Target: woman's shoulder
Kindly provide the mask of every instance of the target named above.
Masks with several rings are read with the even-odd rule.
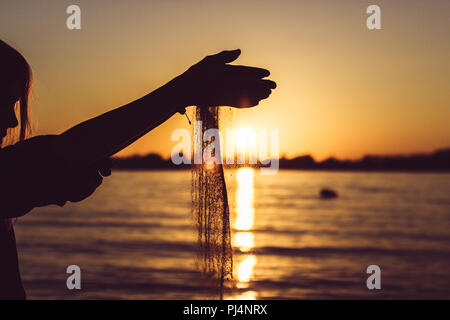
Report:
[[[55,151],[57,147],[59,139],[59,135],[39,135],[13,144],[0,149],[0,163],[4,170],[5,162],[15,166],[25,164],[31,164],[29,163],[39,164],[48,163],[50,160],[55,158]]]
[[[41,135],[33,137],[27,139],[5,147],[0,150],[0,154],[4,154],[12,152],[23,151],[48,147],[50,147],[54,145],[60,140],[58,135]]]

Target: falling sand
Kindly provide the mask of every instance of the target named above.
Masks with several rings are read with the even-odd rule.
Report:
[[[201,164],[193,165],[192,174],[192,203],[193,215],[195,219],[198,233],[198,259],[200,270],[206,274],[216,279],[217,291],[220,299],[223,299],[224,282],[232,278],[232,272],[233,264],[230,234],[229,209],[227,191],[222,164],[205,164],[203,160]],[[215,107],[196,107],[195,114],[196,121],[202,121],[202,126],[201,130],[194,130],[194,140],[192,153],[194,156],[195,148],[201,148],[200,153],[207,147],[208,142],[204,142],[202,138],[206,130],[213,128],[219,130],[219,108]],[[213,156],[222,156],[217,154]]]

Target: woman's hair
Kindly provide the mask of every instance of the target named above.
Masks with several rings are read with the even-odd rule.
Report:
[[[18,137],[19,141],[24,140],[31,132],[31,128],[29,116],[29,100],[32,84],[32,70],[25,58],[16,50],[0,39],[0,91],[7,93],[11,90],[18,94],[18,101],[15,105],[15,111],[18,115],[19,123],[19,127],[16,129],[8,129],[8,135],[6,138],[7,144],[12,143],[17,139],[17,132],[19,132]],[[4,219],[9,230],[12,226],[12,219]]]
[[[8,130],[8,136],[6,140],[11,143],[15,140],[18,132],[18,140],[24,140],[29,135],[31,134],[31,128],[29,116],[29,100],[32,84],[32,70],[25,58],[16,50],[0,39],[0,90],[4,91],[12,90],[16,90],[19,99],[15,106],[19,121],[19,126],[16,130],[12,129]]]

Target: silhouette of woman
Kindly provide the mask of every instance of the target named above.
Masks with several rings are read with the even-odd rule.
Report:
[[[68,201],[77,202],[89,197],[102,182],[103,177],[111,174],[107,159],[168,119],[177,112],[183,113],[186,107],[195,105],[208,106],[228,106],[242,108],[256,106],[260,100],[267,98],[276,86],[274,82],[263,78],[270,74],[267,70],[244,66],[228,65],[240,56],[240,50],[224,51],[215,55],[208,56],[182,74],[158,89],[135,101],[82,123],[59,135],[37,136],[26,140],[30,132],[28,99],[32,83],[32,73],[28,63],[20,53],[4,42],[0,40],[0,145],[10,144],[0,150],[0,299],[25,299],[26,297],[20,278],[15,237],[11,219],[22,216],[34,208],[54,204],[62,206]],[[11,138],[17,130],[20,141],[15,144],[11,143]],[[3,141],[6,137],[10,141]]]

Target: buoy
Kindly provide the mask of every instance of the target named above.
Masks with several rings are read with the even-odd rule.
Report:
[[[320,198],[323,199],[330,199],[337,198],[338,196],[337,192],[333,190],[329,189],[322,189],[320,192]]]

